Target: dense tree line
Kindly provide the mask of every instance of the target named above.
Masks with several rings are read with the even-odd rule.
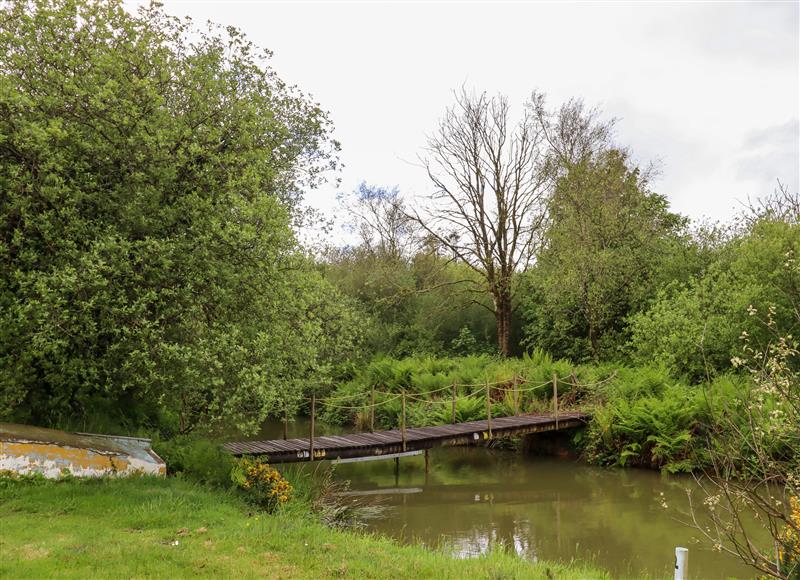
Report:
[[[491,288],[492,257],[479,266],[466,255],[462,244],[481,245],[481,240],[466,241],[434,229],[455,219],[451,209],[432,222],[397,191],[363,185],[348,198],[352,228],[360,233],[358,245],[324,256],[328,279],[359,302],[370,317],[372,333],[383,340],[370,342],[369,352],[394,356],[491,352],[517,355],[538,348],[579,363],[612,361],[627,364],[663,364],[676,376],[699,382],[730,370],[743,330],[765,345],[769,339],[759,322],[748,315],[749,306],[763,312],[772,307],[783,331],[793,333],[798,281],[780,267],[798,251],[797,197],[779,184],[777,191],[758,200],[728,224],[696,224],[670,210],[666,197],[653,190],[653,168],[636,165],[631,152],[613,141],[613,121],[603,121],[600,112],[575,99],[549,113],[537,92],[526,106],[534,108],[541,132],[540,186],[545,190],[527,265],[513,268],[506,285],[513,290],[510,323],[489,327],[488,313],[496,319],[498,300]],[[464,128],[506,122],[506,102],[458,93],[456,113],[448,112],[446,131],[458,131],[462,143],[471,134]],[[466,229],[497,231],[498,202],[484,225],[477,217],[489,212],[474,182],[464,199],[441,192],[447,188],[439,175],[432,177],[434,190],[472,217],[459,216]],[[472,157],[498,158],[479,146]],[[473,169],[485,177],[479,162]],[[505,196],[498,186],[493,197]],[[509,331],[502,341],[496,333]]]
[[[797,254],[797,197],[782,189],[730,224],[702,228],[670,210],[665,196],[654,191],[653,172],[614,138],[614,121],[576,98],[551,109],[535,91],[516,117],[505,97],[459,92],[422,153],[433,191],[418,204],[396,190],[366,184],[341,199],[358,242],[312,255],[295,237],[303,221],[302,195],[336,169],[338,148],[328,115],[302,92],[286,86],[269,66],[268,58],[234,29],[196,29],[153,6],[133,15],[116,2],[18,0],[3,3],[0,49],[0,417],[53,425],[100,412],[133,423],[166,423],[183,432],[202,424],[253,429],[265,416],[298,409],[310,388],[350,379],[364,361],[379,355],[517,355],[538,349],[578,363],[612,361],[628,364],[664,364],[673,375],[697,381],[728,371],[743,332],[765,344],[770,338],[747,309],[773,313],[786,333],[794,332],[798,282],[782,265]]]

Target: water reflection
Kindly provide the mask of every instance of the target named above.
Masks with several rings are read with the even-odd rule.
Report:
[[[696,534],[672,517],[676,510],[665,511],[660,505],[662,496],[672,508],[686,508],[685,489],[694,483],[690,478],[675,478],[644,470],[615,470],[599,469],[571,461],[524,457],[477,448],[454,448],[433,451],[430,472],[426,477],[419,458],[402,459],[400,472],[396,476],[392,462],[340,465],[336,471],[338,477],[351,480],[352,489],[376,492],[391,509],[387,516],[371,525],[371,529],[405,541],[447,548],[460,557],[475,556],[499,546],[532,560],[589,560],[619,576],[639,577],[645,574],[661,577],[671,575],[674,547],[682,545],[690,547],[692,574],[697,578],[753,577],[749,569],[732,558],[709,549],[697,541]],[[396,489],[422,489],[421,493],[397,493]]]
[[[671,577],[675,546],[689,547],[691,578],[753,578],[754,573],[731,557],[708,549],[691,529],[675,519],[678,511],[687,508],[685,490],[695,486],[691,477],[668,477],[648,470],[603,469],[568,460],[529,457],[477,448],[445,448],[431,451],[430,472],[425,475],[423,457],[403,458],[396,474],[393,460],[337,465],[336,478],[351,480],[352,491],[368,493],[390,508],[382,519],[371,523],[370,529],[407,542],[448,549],[460,557],[472,557],[499,546],[532,560],[589,561],[618,577]],[[296,436],[303,436],[304,424],[294,424]],[[672,509],[661,508],[662,497]]]

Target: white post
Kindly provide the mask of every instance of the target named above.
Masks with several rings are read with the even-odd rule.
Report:
[[[681,547],[675,547],[675,565],[674,580],[688,580],[688,549]]]

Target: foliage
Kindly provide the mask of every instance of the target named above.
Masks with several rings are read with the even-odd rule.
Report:
[[[355,247],[328,250],[322,258],[324,276],[345,295],[353,300],[366,315],[364,321],[367,351],[398,357],[420,354],[437,354],[462,346],[452,346],[466,327],[476,342],[469,345],[470,353],[490,350],[494,342],[494,319],[481,303],[475,303],[473,294],[466,290],[465,285],[475,280],[475,274],[464,265],[455,263],[440,254],[435,245],[408,239],[408,222],[400,221],[395,207],[397,193],[362,184],[353,201],[347,203],[351,207],[352,228],[360,232],[361,244]]]
[[[638,385],[623,385],[628,373],[623,373],[619,383],[613,382],[603,386],[595,395],[597,399],[585,441],[585,451],[589,459],[597,463],[624,466],[644,466],[665,469],[670,472],[690,471],[700,466],[692,444],[705,433],[704,427],[708,419],[708,410],[702,390],[674,382],[663,370],[639,368],[642,378]]]
[[[293,489],[290,483],[274,468],[257,456],[256,458],[243,458],[236,462],[230,474],[231,479],[240,489],[244,491],[251,502],[270,513],[287,503],[292,497]]]
[[[795,496],[790,498],[790,514],[789,518],[791,523],[781,532],[781,549],[779,553],[779,559],[778,570],[784,577],[794,580],[800,576],[800,498]]]
[[[457,337],[452,341],[451,348],[456,355],[466,355],[475,354],[478,348],[478,344],[469,327],[465,325],[460,329]]]
[[[763,348],[770,340],[770,332],[747,312],[752,307],[763,312],[772,305],[776,323],[788,333],[795,333],[799,324],[792,318],[799,298],[800,278],[797,271],[785,268],[783,263],[794,258],[800,250],[800,228],[785,222],[763,220],[756,223],[742,236],[730,242],[702,276],[693,279],[684,284],[674,284],[665,288],[651,308],[631,317],[631,349],[634,362],[661,361],[676,375],[686,375],[694,381],[726,371],[730,366],[730,359],[738,354],[740,333],[745,332],[755,344]]]
[[[234,458],[220,447],[219,443],[193,434],[179,435],[169,440],[157,439],[153,440],[153,449],[166,463],[168,474],[192,480],[201,483],[213,485],[223,488],[230,487],[230,473],[234,466]]]
[[[317,403],[323,420],[332,424],[356,423],[363,427],[369,425],[368,409],[373,387],[376,393],[375,426],[381,428],[393,428],[400,425],[402,410],[401,392],[407,393],[406,420],[408,426],[417,426],[450,423],[452,419],[453,384],[457,384],[456,395],[456,418],[463,421],[486,418],[486,383],[491,384],[492,416],[514,413],[513,388],[516,380],[520,393],[520,411],[538,410],[544,407],[543,401],[549,401],[552,393],[551,384],[554,375],[559,378],[559,395],[577,397],[581,393],[573,393],[572,381],[580,382],[585,377],[594,377],[596,372],[587,368],[585,372],[564,359],[554,361],[547,353],[537,350],[518,359],[504,359],[487,355],[476,355],[460,357],[412,357],[397,359],[380,357],[362,367],[352,379],[339,385]],[[611,373],[614,370],[602,369],[598,374]]]
[[[690,514],[695,527],[718,549],[734,555],[763,574],[778,578],[796,578],[800,568],[800,562],[787,551],[787,539],[797,538],[800,531],[795,511],[797,498],[800,494],[800,383],[797,370],[800,363],[800,352],[797,340],[784,332],[774,307],[769,307],[763,319],[756,308],[750,307],[749,315],[762,323],[773,339],[764,347],[758,346],[747,332],[742,334],[742,351],[732,359],[733,366],[747,370],[753,385],[737,400],[716,403],[714,410],[714,429],[701,444],[709,457],[708,466],[704,472],[702,505],[713,523],[710,527],[698,523],[695,508]],[[753,515],[760,528],[772,539],[771,545],[762,545],[753,541],[753,529],[742,524],[743,516]],[[798,266],[789,254],[782,269],[798,271]],[[776,562],[776,555],[783,553],[785,557]]]
[[[323,381],[338,357],[354,352],[359,318],[348,303],[311,270],[290,228],[299,218],[299,197],[303,188],[315,186],[336,163],[337,144],[330,139],[331,121],[314,101],[281,81],[262,54],[234,28],[198,30],[152,6],[133,16],[118,1],[18,0],[3,3],[0,23],[0,269],[0,417],[52,425],[87,416],[100,401],[121,412],[120,422],[158,421],[159,417],[174,417],[178,431],[229,425],[250,431],[269,414],[297,406],[303,386],[321,371]],[[126,414],[129,408],[138,409],[135,419]]]
[[[718,428],[720,408],[743,429],[747,419],[737,410],[752,388],[751,379],[731,371],[704,385],[693,385],[673,376],[665,366],[635,367],[618,364],[575,365],[565,360],[553,360],[545,351],[537,350],[519,359],[501,359],[485,356],[447,358],[421,357],[398,359],[380,358],[366,365],[350,380],[318,400],[318,413],[330,424],[355,424],[368,429],[371,392],[375,386],[375,428],[396,428],[401,424],[402,406],[401,392],[406,392],[406,425],[410,427],[450,423],[452,419],[452,385],[456,382],[456,421],[461,422],[486,418],[485,384],[491,383],[492,417],[505,416],[516,412],[514,380],[518,380],[520,412],[549,412],[552,408],[552,378],[557,377],[561,409],[576,405],[593,415],[585,431],[577,438],[582,452],[589,461],[603,465],[644,466],[673,472],[689,472],[708,466],[709,458],[704,449],[706,438]]]
[[[538,346],[579,361],[606,359],[619,355],[619,346],[625,343],[626,317],[643,306],[654,292],[661,261],[679,241],[678,235],[686,220],[669,211],[666,197],[648,191],[648,176],[639,169],[632,166],[627,153],[612,149],[572,165],[558,182],[549,202],[550,225],[545,233],[545,247],[540,253],[535,268],[523,278],[521,303],[526,321],[524,343],[529,346]]]
[[[486,406],[484,401],[479,398],[463,398],[456,401],[455,414],[455,422],[464,422],[482,419],[486,419]],[[447,424],[451,422],[453,417],[451,405],[437,405],[434,409],[434,417],[437,423]]]
[[[34,472],[23,474],[13,470],[0,470],[0,491],[14,488],[17,486],[37,486],[46,485],[53,480],[46,479],[42,472]]]

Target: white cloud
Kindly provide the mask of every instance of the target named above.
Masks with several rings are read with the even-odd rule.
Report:
[[[674,208],[693,217],[727,218],[742,198],[772,192],[776,177],[797,184],[798,103],[800,99],[798,3],[617,3],[589,4],[442,2],[223,2],[166,2],[168,12],[238,26],[255,42],[274,51],[274,66],[282,77],[309,92],[332,114],[343,149],[342,190],[352,190],[361,180],[384,185],[398,185],[403,193],[419,193],[429,187],[423,172],[413,163],[441,114],[452,101],[452,90],[462,85],[506,94],[519,106],[535,87],[549,93],[552,104],[576,95],[620,118],[619,141],[630,146],[639,159],[662,158],[662,175],[655,188],[669,196]],[[310,203],[327,210],[335,206],[335,190],[328,188],[309,194]]]
[[[793,191],[797,191],[800,184],[800,141],[797,136],[800,132],[800,123],[795,119],[789,122],[749,133],[742,147],[742,153],[738,161],[738,176],[744,179],[750,179],[762,183],[778,178]]]

